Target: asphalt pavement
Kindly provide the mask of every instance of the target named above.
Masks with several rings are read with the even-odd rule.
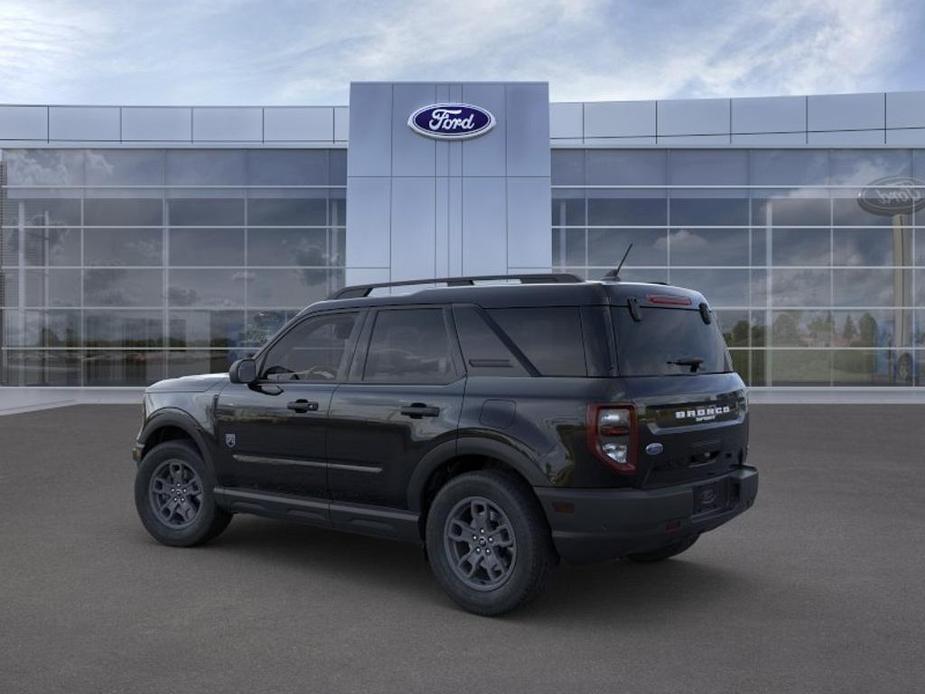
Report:
[[[503,618],[485,619],[461,612],[441,593],[417,547],[239,515],[220,539],[203,548],[173,549],[157,545],[144,531],[133,509],[130,447],[140,421],[140,407],[81,406],[0,417],[0,693],[267,692],[556,692],[735,693],[756,692],[911,693],[925,689],[925,406],[754,406],[750,459],[762,472],[758,502],[750,512],[704,537],[685,555],[653,566],[624,563],[560,568],[549,591],[529,607]]]

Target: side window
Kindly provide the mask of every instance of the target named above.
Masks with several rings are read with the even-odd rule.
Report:
[[[263,378],[273,381],[335,381],[344,366],[347,345],[357,324],[358,313],[339,313],[330,315],[308,318],[289,331],[271,348],[263,362]]]
[[[454,308],[454,314],[458,336],[468,372],[472,376],[508,377],[527,376],[528,373],[519,360],[508,348],[486,321],[477,309],[469,306],[459,306]]]
[[[443,309],[439,308],[427,309],[383,310],[377,314],[371,337],[363,378],[367,382],[398,383],[449,383],[455,375],[450,344]]]
[[[489,315],[509,337],[543,376],[563,376],[586,377],[588,372],[585,359],[581,322],[578,309],[573,307],[509,308],[488,310]]]

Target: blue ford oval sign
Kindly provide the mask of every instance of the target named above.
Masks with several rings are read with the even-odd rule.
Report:
[[[495,118],[489,111],[473,105],[458,103],[440,103],[423,107],[412,113],[408,121],[409,127],[419,134],[436,139],[452,140],[472,138],[484,134],[495,126]]]

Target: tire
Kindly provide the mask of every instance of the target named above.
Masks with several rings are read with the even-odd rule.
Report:
[[[489,470],[463,474],[452,479],[439,490],[428,512],[425,537],[427,553],[436,580],[452,599],[465,610],[483,616],[499,615],[523,605],[542,592],[556,562],[550,531],[538,503],[523,482],[500,471]]]
[[[137,511],[145,528],[154,539],[165,545],[187,547],[203,544],[216,537],[228,526],[233,515],[216,506],[213,490],[216,484],[213,473],[193,444],[181,440],[172,440],[157,445],[145,455],[137,470],[135,482],[135,502]]]
[[[651,563],[661,561],[675,556],[682,553],[691,547],[698,539],[700,535],[692,535],[664,546],[661,548],[650,552],[633,554],[627,555],[627,558],[635,562],[642,563]]]

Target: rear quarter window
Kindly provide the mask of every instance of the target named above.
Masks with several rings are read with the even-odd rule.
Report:
[[[588,373],[585,356],[580,315],[577,307],[540,307],[536,308],[510,308],[489,310],[488,314],[537,370],[543,376],[585,377]]]

